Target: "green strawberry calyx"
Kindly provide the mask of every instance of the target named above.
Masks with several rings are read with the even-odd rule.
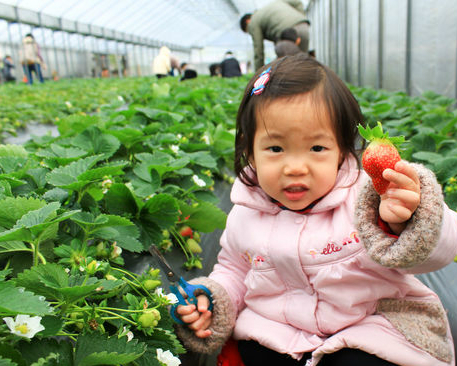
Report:
[[[398,148],[405,140],[405,136],[389,136],[388,132],[384,132],[382,126],[381,122],[378,121],[376,126],[372,128],[368,127],[363,127],[360,123],[358,126],[359,135],[369,142],[376,141],[386,143],[390,143]]]

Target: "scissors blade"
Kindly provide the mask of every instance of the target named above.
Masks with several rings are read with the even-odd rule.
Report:
[[[160,265],[166,274],[166,275],[170,282],[175,282],[176,284],[179,280],[179,278],[172,269],[158,248],[157,248],[154,244],[149,247],[149,251],[152,255],[158,259]]]

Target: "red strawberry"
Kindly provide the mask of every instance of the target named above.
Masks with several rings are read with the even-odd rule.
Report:
[[[374,188],[380,195],[384,194],[387,189],[389,182],[382,177],[383,171],[388,168],[393,169],[396,163],[401,160],[401,158],[395,145],[404,142],[404,136],[389,137],[387,132],[384,133],[380,122],[378,122],[376,127],[372,129],[368,127],[366,128],[360,125],[358,127],[360,135],[370,143],[362,155],[362,164],[364,169],[371,178]]]
[[[193,237],[193,233],[192,229],[188,226],[186,226],[188,225],[184,226],[179,230],[179,234],[184,237],[188,237],[192,238]]]

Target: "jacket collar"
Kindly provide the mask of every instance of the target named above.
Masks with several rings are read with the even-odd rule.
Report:
[[[358,179],[359,171],[356,160],[352,156],[345,159],[338,172],[336,182],[332,190],[313,207],[312,213],[323,212],[337,207],[343,203],[346,199],[351,187]],[[249,187],[244,184],[237,178],[233,186],[231,193],[231,199],[234,204],[243,206],[271,214],[276,214],[282,210],[278,205],[271,201],[270,197],[259,187]]]

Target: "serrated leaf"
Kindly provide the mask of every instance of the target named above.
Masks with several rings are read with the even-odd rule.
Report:
[[[115,365],[126,364],[135,360],[140,357],[146,351],[146,345],[135,340],[135,339],[127,343],[127,337],[120,337],[122,338],[112,337],[109,338],[102,334],[87,333],[78,337],[76,344],[75,355],[75,366]]]
[[[142,211],[142,215],[144,220],[151,221],[163,229],[169,228],[172,225],[177,221],[179,214],[179,208],[177,200],[173,196],[166,194],[158,194],[153,197],[147,201]]]
[[[116,183],[111,186],[109,190],[105,196],[105,204],[109,213],[116,215],[123,215],[127,214],[133,216],[137,214],[139,208],[132,193],[128,187],[123,184]]]
[[[196,230],[204,232],[211,232],[218,228],[223,229],[225,228],[226,220],[227,216],[225,212],[220,209],[216,206],[208,202],[203,201],[199,202],[197,207],[188,207],[181,206],[181,209],[184,215],[190,215],[189,219],[186,222],[187,224]]]
[[[56,336],[63,328],[64,324],[64,320],[61,318],[57,316],[44,316],[41,320],[41,324],[43,325],[45,329],[36,334],[42,337],[47,337]]]
[[[55,186],[59,186],[64,187],[78,181],[78,177],[85,172],[94,166],[103,156],[98,155],[94,155],[71,163],[68,165],[54,169],[46,175],[47,182]]]
[[[40,358],[35,362],[30,365],[31,366],[55,366],[56,364],[55,360],[56,362],[58,359],[58,355],[54,353],[51,353],[45,357]]]
[[[43,339],[33,338],[31,342],[25,341],[20,341],[17,347],[28,366],[42,358],[44,358],[51,354],[55,354],[58,355],[58,363],[54,364],[60,366],[74,366],[73,357],[73,348],[72,343],[68,340],[61,340],[59,343],[56,339],[49,337]]]
[[[32,250],[21,241],[8,241],[6,242],[0,242],[0,253],[6,253],[22,251],[30,251]]]
[[[34,293],[16,287],[10,282],[0,282],[0,297],[2,300],[0,303],[0,313],[3,316],[14,316],[18,314],[39,315],[48,315],[52,310],[49,304],[45,301],[43,297],[35,295]]]
[[[51,218],[55,217],[57,209],[61,208],[60,207],[60,203],[56,202],[52,202],[36,210],[31,211],[27,213],[20,219],[16,222],[15,228],[23,227],[30,228],[36,225],[41,224]]]
[[[90,169],[78,176],[78,181],[94,181],[102,179],[105,176],[118,176],[124,174],[123,168],[127,165],[127,162],[118,162],[112,164],[99,167]]]
[[[217,167],[217,163],[216,159],[212,156],[210,152],[206,151],[198,151],[200,152],[190,153],[186,155],[190,160],[192,163],[208,168],[212,169]]]
[[[0,366],[18,366],[18,364],[9,359],[2,358],[0,355]]]
[[[22,366],[26,366],[26,364],[20,353],[13,347],[5,342],[1,342],[0,345],[0,365],[2,365],[2,361],[1,360],[9,360],[15,363],[13,364],[15,365]]]
[[[102,155],[102,159],[107,159],[113,155],[120,147],[120,142],[115,136],[107,134],[102,133],[98,127],[92,126],[87,129],[73,139],[72,142],[73,145],[78,147],[89,152]]]
[[[12,156],[25,158],[29,155],[27,151],[23,146],[15,144],[9,144],[3,145],[4,144],[0,145],[0,157],[12,157]]]
[[[46,205],[46,201],[38,199],[33,198],[19,197],[7,197],[7,198],[0,200],[0,226],[7,228],[12,228],[20,218],[30,211],[36,210]]]
[[[18,275],[15,281],[18,286],[22,286],[28,289],[32,289],[36,293],[44,296],[50,299],[64,301],[71,303],[87,296],[91,293],[98,287],[99,283],[97,279],[92,277],[86,280],[84,276],[73,276],[69,277],[61,265],[54,263],[48,263],[35,266]]]

